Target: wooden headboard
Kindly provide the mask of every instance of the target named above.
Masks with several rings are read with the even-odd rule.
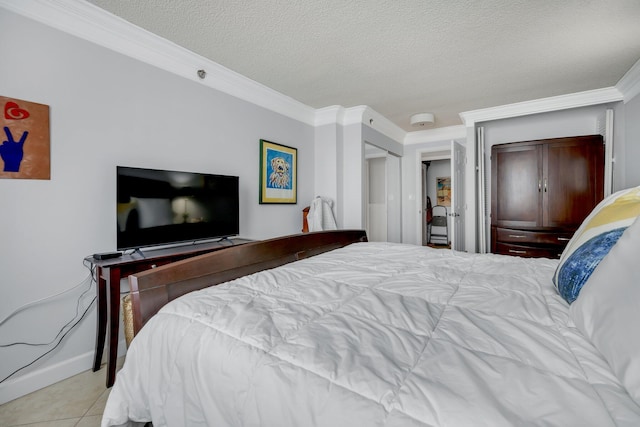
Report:
[[[362,230],[340,230],[338,231],[325,231],[293,235],[234,246],[180,261],[129,276],[134,331],[135,335],[149,319],[163,306],[170,301],[186,293],[222,283],[234,279],[346,246],[352,243],[367,241],[366,231]]]

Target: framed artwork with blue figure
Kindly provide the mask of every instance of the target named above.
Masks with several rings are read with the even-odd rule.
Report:
[[[297,149],[264,140],[260,140],[260,189],[259,204],[297,204]]]
[[[29,179],[50,180],[50,143],[49,120],[49,106],[28,101],[0,96],[0,178]]]

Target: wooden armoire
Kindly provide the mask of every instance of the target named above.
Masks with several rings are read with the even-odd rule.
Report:
[[[558,258],[572,236],[583,220],[603,198],[604,188],[604,143],[601,135],[590,135],[500,144],[492,146],[491,161],[492,166],[491,209],[491,247],[493,253],[530,257]]]

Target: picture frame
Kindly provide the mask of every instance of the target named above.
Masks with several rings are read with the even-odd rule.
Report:
[[[451,177],[437,177],[437,204],[442,206],[451,207]]]
[[[51,174],[51,164],[49,106],[25,100],[0,96],[0,179],[21,179],[50,180]]]
[[[291,147],[260,139],[260,181],[259,204],[297,204],[297,149]]]

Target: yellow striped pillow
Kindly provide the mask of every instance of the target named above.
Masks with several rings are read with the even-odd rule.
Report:
[[[563,252],[553,280],[561,296],[570,303],[576,299],[580,290],[593,271],[615,243],[627,227],[632,224],[636,217],[640,216],[640,186],[629,189],[619,191],[600,202],[583,222],[576,232]]]

